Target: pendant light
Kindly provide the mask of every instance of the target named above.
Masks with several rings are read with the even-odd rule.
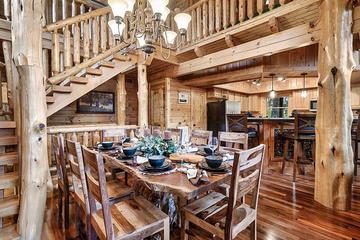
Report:
[[[307,96],[307,92],[305,88],[306,86],[306,79],[307,73],[303,73],[301,74],[303,77],[303,88],[301,92],[301,96],[302,98],[306,98]]]
[[[269,75],[272,77],[272,87],[271,91],[269,95],[271,99],[275,98],[276,97],[276,93],[274,89],[274,78],[275,74],[274,75],[273,73]]]

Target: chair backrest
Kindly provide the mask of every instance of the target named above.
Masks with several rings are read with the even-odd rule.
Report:
[[[294,131],[295,137],[298,137],[304,135],[315,135],[315,127],[316,113],[301,113],[295,112],[297,113],[294,113],[295,118],[294,123]]]
[[[97,208],[96,207],[96,202],[100,203],[102,207],[102,211],[104,222],[106,235],[105,238],[109,240],[112,240],[114,234],[111,217],[110,208],[110,204],[107,191],[106,185],[106,181],[103,157],[96,152],[89,149],[82,145],[82,149],[85,166],[85,174],[87,182],[89,193],[89,197],[91,218],[95,218]]]
[[[247,148],[248,150],[248,135],[247,133],[227,132],[219,132],[218,134],[218,138],[221,146],[222,142],[223,143],[227,144],[224,146],[228,147],[246,150]]]
[[[63,188],[63,192],[64,190],[66,194],[67,193],[69,192],[69,182],[67,176],[66,162],[65,158],[64,143],[64,139],[62,134],[60,134],[56,136],[54,135],[52,136],[52,140],[53,146],[52,144],[53,150],[54,156],[55,156],[57,172],[58,180],[59,187]]]
[[[230,190],[229,199],[225,224],[225,239],[234,239],[231,237],[235,236],[246,227],[244,222],[241,222],[235,225],[233,219],[237,217],[236,210],[236,205],[243,197],[249,193],[251,193],[251,204],[248,206],[256,211],[257,209],[261,175],[262,171],[262,165],[264,157],[265,151],[265,146],[266,145],[262,144],[254,148],[236,153],[235,154],[231,179],[231,183]]]
[[[190,141],[192,143],[198,145],[207,145],[210,141],[212,137],[213,133],[212,131],[198,130],[193,130],[191,134]]]
[[[89,198],[88,194],[88,190],[86,180],[84,162],[80,144],[81,143],[68,140],[66,140],[66,146],[67,158],[70,164],[70,169],[72,174],[73,180],[73,186],[75,194],[83,196],[85,208],[86,208],[86,214],[90,214]],[[79,182],[81,186],[78,184]]]
[[[242,132],[247,133],[248,131],[248,118],[247,114],[238,114],[234,115],[228,115],[227,118],[227,123],[228,127],[227,131],[232,132]]]
[[[171,137],[174,142],[179,142],[177,143],[183,144],[184,142],[183,135],[183,131],[185,130],[181,129],[173,128],[169,128],[165,131],[167,131],[171,132]]]

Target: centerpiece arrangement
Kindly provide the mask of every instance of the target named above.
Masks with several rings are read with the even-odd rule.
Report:
[[[148,158],[149,162],[150,165],[155,168],[159,168],[160,167],[164,164],[166,157],[167,157],[171,156],[169,155],[176,152],[178,147],[171,138],[163,138],[162,136],[158,135],[149,135],[151,136],[146,136],[141,139],[138,143],[138,149]]]

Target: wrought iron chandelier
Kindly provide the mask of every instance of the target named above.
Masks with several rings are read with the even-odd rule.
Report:
[[[116,40],[128,44],[136,44],[141,50],[147,54],[155,53],[157,44],[160,48],[161,55],[164,59],[168,59],[170,56],[170,49],[178,49],[186,40],[186,35],[189,24],[191,20],[191,15],[184,13],[177,13],[174,17],[180,36],[179,41],[175,41],[179,34],[172,30],[165,23],[167,18],[170,13],[170,9],[167,6],[170,0],[108,0],[108,3],[112,10],[115,19],[109,21],[108,24]],[[131,35],[128,39],[123,37],[123,30],[128,26],[127,32]],[[168,49],[167,53],[164,53],[163,48]],[[125,21],[125,16],[127,17]]]

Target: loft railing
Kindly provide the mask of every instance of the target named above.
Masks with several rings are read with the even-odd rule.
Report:
[[[262,14],[277,7],[286,4],[292,0],[201,0],[184,11],[188,13],[192,16],[192,18],[187,35],[187,43],[184,47],[195,44],[201,40],[210,37],[215,34]]]

